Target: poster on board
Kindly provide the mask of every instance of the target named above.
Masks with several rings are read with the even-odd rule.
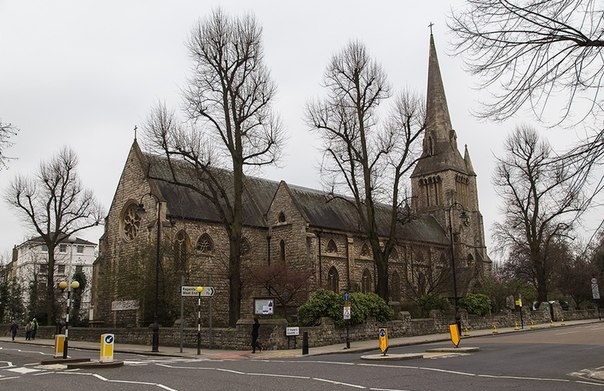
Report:
[[[254,301],[254,314],[257,315],[271,315],[273,314],[274,306],[274,299],[272,298],[255,298]]]

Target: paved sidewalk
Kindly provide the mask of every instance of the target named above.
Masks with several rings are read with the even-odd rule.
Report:
[[[166,346],[159,346],[159,352],[151,352],[151,345],[120,344],[117,340],[114,346],[114,353],[129,353],[164,356],[187,357],[192,358],[197,357],[209,359],[268,359],[302,357],[301,342],[298,349],[282,350],[265,350],[252,354],[250,350],[244,351],[213,349],[201,349],[200,355],[197,355],[197,348],[184,347],[180,352],[180,347]],[[320,355],[350,352],[371,352],[380,353],[377,335],[375,340],[357,341],[350,341],[350,349],[346,349],[345,343],[316,347],[309,347],[309,355]],[[451,341],[448,333],[426,335],[395,338],[389,338],[388,344],[390,348],[400,346],[415,345],[434,342]],[[530,332],[532,327],[525,325],[524,329],[517,330],[513,327],[509,328],[476,330],[469,331],[468,335],[463,335],[460,343],[461,347],[471,346],[471,339],[478,337],[491,336],[495,334]],[[534,330],[554,327],[567,327],[582,324],[600,322],[597,319],[575,321],[555,322],[551,324],[541,324],[533,326]],[[69,348],[74,348],[100,351],[100,343],[69,340]],[[39,339],[27,341],[21,338],[14,343],[54,346],[54,340],[48,339]],[[1,341],[10,341],[10,337],[0,337]]]

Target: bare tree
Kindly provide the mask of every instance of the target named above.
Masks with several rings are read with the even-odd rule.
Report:
[[[321,170],[329,182],[332,197],[338,197],[350,202],[358,215],[360,227],[367,236],[371,247],[377,271],[376,293],[385,300],[389,298],[388,277],[388,260],[396,241],[397,226],[409,216],[404,179],[419,158],[418,150],[420,137],[424,129],[425,110],[421,100],[407,91],[397,97],[386,120],[380,122],[377,112],[379,105],[391,96],[384,71],[378,63],[370,58],[363,43],[351,42],[338,54],[333,57],[325,72],[324,83],[329,95],[322,100],[307,105],[306,116],[309,126],[323,138],[324,157]],[[346,194],[352,197],[341,197],[336,194]],[[384,246],[379,245],[383,239]]]
[[[0,169],[6,168],[7,162],[10,158],[5,155],[5,149],[10,147],[14,144],[10,140],[11,137],[16,135],[19,130],[10,123],[3,123],[0,119]]]
[[[18,214],[26,225],[37,234],[46,246],[48,251],[48,267],[46,295],[48,323],[52,320],[56,314],[54,271],[55,263],[55,249],[58,244],[80,231],[101,224],[105,213],[91,191],[83,188],[76,171],[78,162],[76,154],[66,146],[49,161],[41,163],[38,173],[32,178],[17,176],[11,183],[5,195],[5,200],[11,206],[16,208]]]
[[[453,12],[449,20],[449,26],[457,37],[454,46],[455,53],[463,56],[467,69],[473,74],[483,77],[482,87],[491,92],[493,99],[485,103],[477,113],[481,117],[502,120],[510,118],[522,108],[530,108],[536,118],[545,123],[559,125],[564,123],[579,124],[586,127],[584,139],[579,141],[575,147],[565,153],[563,157],[574,160],[575,168],[582,176],[585,184],[589,184],[589,176],[604,160],[604,133],[602,122],[604,104],[600,92],[604,82],[604,63],[602,53],[604,46],[604,12],[599,1],[589,0],[468,0],[466,8]],[[601,179],[591,184],[594,194],[598,194],[604,187],[604,183]],[[583,120],[589,116],[593,116],[593,122]]]
[[[495,86],[503,92],[494,92],[494,101],[486,105],[482,115],[489,118],[508,119],[527,103],[539,118],[544,108],[557,93],[566,99],[565,109],[561,111],[561,120],[566,118],[572,113],[579,97],[588,97],[589,110],[601,113],[602,101],[599,92],[603,82],[604,68],[601,51],[604,46],[604,12],[599,1],[589,0],[533,0],[529,1],[507,0],[467,0],[468,7],[452,14],[448,24],[458,38],[454,45],[456,53],[464,55],[465,64],[471,73],[484,76],[484,87]]]
[[[190,188],[207,198],[218,210],[229,238],[229,326],[235,326],[240,314],[241,288],[241,257],[243,205],[242,200],[245,167],[256,167],[273,164],[277,161],[284,136],[280,122],[273,112],[271,107],[276,88],[263,61],[262,30],[252,15],[236,18],[228,18],[221,10],[217,10],[195,26],[187,43],[190,55],[194,62],[193,73],[184,92],[188,123],[182,124],[162,104],[154,109],[146,125],[147,134],[154,148],[164,153],[173,169],[174,160],[184,161],[194,174],[194,179],[180,177],[174,169],[171,182]],[[233,174],[226,175],[216,168],[228,168]]]
[[[505,142],[505,156],[497,159],[497,166],[492,180],[503,201],[502,210],[505,216],[504,221],[494,225],[494,237],[500,250],[508,251],[509,258],[515,262],[520,270],[532,279],[537,290],[537,299],[542,302],[547,300],[549,284],[554,270],[556,241],[572,233],[573,223],[585,210],[587,202],[581,191],[582,185],[577,182],[574,167],[559,160],[545,141],[540,141],[534,129],[527,127],[520,127]]]
[[[285,318],[287,316],[287,308],[290,306],[300,306],[308,297],[308,291],[309,287],[308,280],[312,277],[312,273],[307,270],[293,270],[289,268],[285,262],[278,262],[267,265],[261,265],[250,268],[249,272],[257,282],[261,284],[266,290],[270,296],[275,298],[279,305],[283,310]]]

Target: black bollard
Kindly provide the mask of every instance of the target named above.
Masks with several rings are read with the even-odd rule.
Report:
[[[308,338],[308,332],[303,332],[303,341],[302,350],[302,354],[305,355],[309,353]]]

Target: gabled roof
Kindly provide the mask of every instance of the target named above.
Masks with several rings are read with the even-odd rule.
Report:
[[[219,209],[210,201],[194,188],[210,191],[210,187],[203,182],[208,180],[209,175],[201,176],[187,162],[172,160],[173,171],[171,171],[167,159],[156,155],[144,154],[148,167],[150,178],[149,182],[159,198],[167,202],[167,215],[177,218],[222,223],[223,219]],[[244,180],[243,197],[243,224],[247,226],[260,227],[266,227],[265,214],[268,210],[272,198],[278,186],[277,182],[246,176]],[[223,206],[227,205],[228,199],[232,199],[232,185],[233,181],[232,172],[222,169],[212,168],[212,175],[226,192],[226,199],[219,197]],[[192,187],[182,186],[177,186],[173,184],[173,174],[180,183],[190,184]]]
[[[208,177],[199,176],[188,163],[172,160],[174,170],[171,170],[166,158],[157,155],[143,154],[148,167],[149,177],[152,187],[158,192],[157,196],[167,203],[167,215],[171,217],[210,222],[219,224],[223,221],[218,208],[197,191],[186,186],[177,186],[172,183],[173,174],[180,182],[207,190],[208,186],[204,182]],[[316,229],[322,229],[362,234],[362,229],[353,204],[342,197],[333,198],[323,191],[283,183],[286,187],[293,201],[308,224]],[[266,216],[279,186],[279,182],[256,177],[246,176],[244,180],[243,201],[243,225],[268,229]],[[425,215],[399,227],[399,239],[444,244],[449,243],[444,231],[432,216]],[[227,198],[232,197],[232,171],[212,168],[212,173],[227,191]],[[387,205],[378,209],[378,226],[385,228],[389,226],[389,217]],[[222,198],[222,204],[226,205],[227,200]],[[379,234],[386,236],[385,230]]]

